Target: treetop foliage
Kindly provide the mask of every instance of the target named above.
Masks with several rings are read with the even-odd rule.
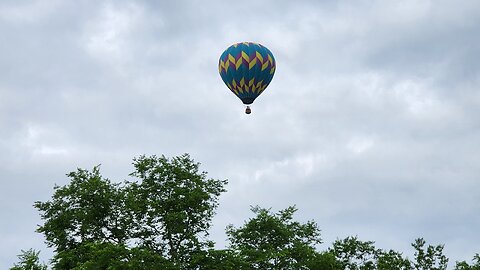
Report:
[[[443,245],[427,245],[425,239],[419,238],[412,243],[415,253],[411,260],[398,251],[377,249],[372,241],[362,241],[355,237],[340,238],[324,251],[317,250],[322,242],[319,226],[313,220],[302,223],[293,219],[298,208],[291,206],[277,212],[257,206],[251,208],[253,217],[240,226],[229,225],[226,229],[228,241],[226,249],[215,249],[212,241],[208,239],[212,219],[219,204],[219,196],[226,191],[227,180],[211,179],[187,153],[176,157],[140,156],[133,160],[134,171],[130,175],[134,180],[115,183],[101,175],[99,165],[90,170],[80,169],[67,174],[70,181],[66,186],[55,186],[50,200],[43,202],[35,202],[34,207],[39,210],[43,223],[36,230],[45,236],[46,244],[54,250],[54,256],[51,261],[50,269],[103,270],[163,269],[168,270],[288,270],[304,269],[335,270],[442,270],[447,269],[448,259],[443,253]],[[31,249],[18,255],[19,261],[10,270],[47,270],[47,265],[39,262],[39,252]],[[464,261],[456,262],[455,270],[480,270],[480,256],[476,254],[471,265]]]

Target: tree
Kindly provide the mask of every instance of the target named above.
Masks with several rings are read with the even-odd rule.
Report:
[[[66,175],[71,179],[69,184],[65,186],[55,186],[52,200],[45,202],[36,202],[35,207],[41,212],[41,216],[45,223],[38,227],[37,231],[44,234],[49,247],[53,247],[56,252],[54,259],[54,265],[63,267],[59,269],[71,269],[76,266],[68,255],[71,250],[79,250],[80,245],[91,242],[103,242],[124,244],[130,236],[129,231],[130,226],[126,214],[124,202],[125,194],[118,184],[112,184],[108,179],[102,178],[98,165],[90,172],[81,168]],[[82,258],[81,254],[74,258]]]
[[[121,270],[145,269],[186,270],[251,270],[255,269],[366,270],[446,270],[448,260],[443,253],[443,245],[427,245],[421,237],[411,244],[415,250],[414,259],[410,260],[397,251],[377,249],[372,241],[360,241],[356,236],[334,241],[332,247],[320,253],[316,248],[321,242],[319,228],[313,220],[302,224],[292,218],[297,209],[294,205],[274,214],[271,210],[256,206],[251,209],[255,216],[237,228],[230,224],[226,229],[229,242],[228,249],[216,250],[212,242],[208,240],[208,233],[221,193],[225,192],[227,181],[207,178],[207,172],[199,172],[199,165],[187,154],[171,158],[152,156],[141,156],[133,160],[134,171],[130,174],[135,180],[114,183],[100,175],[100,166],[95,166],[91,171],[80,169],[67,174],[71,181],[66,186],[55,186],[51,200],[34,203],[44,222],[36,230],[45,235],[47,245],[55,250],[51,269],[63,269],[84,270],[88,269]],[[12,270],[32,269],[45,270],[47,266],[38,262],[38,252],[31,249],[19,255],[20,262],[14,265]],[[480,270],[480,254],[475,254],[472,265],[464,261],[456,263],[455,270]]]
[[[402,256],[402,254],[396,251],[392,250],[387,251],[379,250],[377,253],[377,269],[380,270],[411,270],[412,268],[412,264],[409,259],[406,258]]]
[[[40,211],[44,224],[38,227],[37,231],[45,235],[48,246],[54,248],[53,269],[84,269],[85,265],[106,265],[115,261],[131,262],[136,260],[134,254],[145,256],[156,262],[167,260],[180,269],[188,269],[192,267],[191,263],[193,254],[211,247],[212,243],[206,239],[213,215],[218,204],[218,197],[225,189],[226,180],[207,179],[205,172],[199,172],[199,163],[196,163],[186,154],[171,159],[153,156],[134,159],[134,171],[130,176],[137,177],[137,181],[115,184],[102,177],[98,165],[91,171],[79,169],[66,175],[71,179],[67,186],[56,186],[51,200],[44,202],[36,202],[35,207]]]
[[[333,245],[330,251],[340,263],[343,269],[354,270],[368,270],[372,269],[385,270],[412,270],[412,264],[408,259],[403,257],[402,254],[393,250],[386,251],[375,247],[373,241],[361,241],[356,237],[348,237],[342,240],[336,240]]]
[[[142,156],[134,161],[135,170],[131,175],[140,179],[141,183],[131,183],[129,190],[129,197],[130,207],[134,216],[135,230],[135,236],[139,238],[141,245],[157,251],[167,258],[184,269],[192,259],[192,254],[202,249],[213,246],[212,242],[203,240],[208,236],[208,230],[211,225],[211,220],[218,205],[218,198],[221,193],[226,191],[224,187],[228,180],[207,179],[206,172],[199,172],[199,163],[195,163],[187,153],[180,156],[169,159],[164,156],[158,157],[154,156],[148,157]]]
[[[425,248],[425,242],[422,238],[416,239],[412,245],[415,249],[414,260],[411,261],[403,257],[402,254],[393,250],[385,251],[374,247],[374,242],[370,241],[365,242],[359,241],[357,237],[347,237],[346,239],[335,241],[330,251],[334,254],[344,269],[353,270],[371,270],[375,269],[396,270],[445,270],[447,267],[448,260],[443,253],[443,246],[439,245],[435,246],[429,245]]]
[[[249,263],[245,261],[236,253],[232,250],[228,249],[219,250],[211,249],[207,251],[203,251],[199,252],[194,255],[193,265],[192,269],[205,270],[251,270]]]
[[[456,263],[455,270],[480,270],[480,255],[478,254],[476,254],[473,259],[474,263],[471,265],[464,261],[458,262]]]
[[[444,245],[439,245],[435,246],[429,245],[425,248],[425,240],[422,238],[417,238],[412,245],[415,250],[414,258],[415,256],[414,266],[416,270],[443,270],[447,269],[448,259],[443,253]]]
[[[335,255],[336,259],[341,263],[343,269],[354,270],[365,270],[376,269],[376,264],[378,251],[375,247],[373,241],[367,241],[365,242],[361,241],[356,237],[348,237],[342,240],[336,240],[330,250],[331,253]]]
[[[47,270],[47,266],[39,261],[39,255],[40,251],[36,251],[32,249],[30,249],[26,251],[22,250],[20,255],[18,255],[18,257],[20,261],[13,266],[10,270]]]
[[[136,247],[132,248],[119,244],[104,242],[87,242],[80,245],[76,248],[63,253],[63,259],[54,266],[58,269],[87,270],[94,269],[117,270],[178,270],[179,268],[159,254],[150,250]],[[62,264],[63,263],[68,263],[68,265]]]
[[[268,209],[257,207],[252,207],[252,211],[257,215],[246,223],[241,228],[236,228],[231,225],[227,227],[227,233],[230,243],[230,248],[238,254],[243,261],[247,262],[251,269],[306,269],[309,262],[314,259],[316,254],[315,245],[321,244],[320,231],[315,222],[311,221],[303,224],[293,220],[293,214],[298,210],[294,207],[289,207],[274,214]]]
[[[342,265],[336,258],[334,254],[328,251],[324,252],[319,252],[315,254],[314,258],[310,259],[307,263],[307,269],[312,270],[344,270],[343,266]]]

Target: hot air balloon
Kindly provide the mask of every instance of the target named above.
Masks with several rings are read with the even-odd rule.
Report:
[[[219,62],[219,72],[222,79],[229,89],[247,106],[245,113],[250,114],[251,110],[248,105],[252,104],[257,97],[264,91],[271,81],[275,73],[276,65],[274,57],[270,50],[260,44],[251,42],[235,43],[225,50],[220,57]]]

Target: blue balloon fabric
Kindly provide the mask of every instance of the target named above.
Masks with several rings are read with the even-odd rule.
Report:
[[[250,104],[264,91],[271,81],[274,75],[276,67],[275,59],[270,50],[260,44],[251,42],[243,42],[232,45],[223,52],[219,60],[219,72],[222,79],[229,89],[246,105]]]

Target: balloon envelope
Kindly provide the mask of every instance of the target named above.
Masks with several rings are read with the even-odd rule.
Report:
[[[274,56],[267,48],[259,44],[251,42],[243,42],[232,45],[223,52],[219,60],[219,72],[222,79],[227,86],[237,97],[241,99],[244,104],[250,104],[262,93],[272,80],[276,67]]]

